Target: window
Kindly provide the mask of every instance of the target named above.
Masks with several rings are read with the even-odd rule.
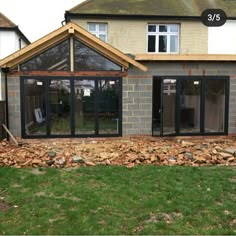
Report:
[[[179,51],[179,25],[177,24],[166,24],[168,25],[163,24],[153,25],[155,24],[151,24],[149,25],[148,26],[148,49],[147,47],[148,52],[165,53],[178,53]]]
[[[88,23],[88,31],[105,42],[107,42],[107,24],[105,23]]]
[[[20,65],[22,71],[35,71],[39,70],[46,71],[69,71],[70,69],[69,40],[66,40],[50,48]]]
[[[22,121],[22,133],[24,137],[53,137],[96,136],[120,136],[122,131],[122,87],[121,78],[117,77],[110,78],[106,77],[69,77],[65,78],[59,77],[32,77],[26,76],[21,78],[21,91]]]
[[[74,61],[74,67],[76,71],[121,71],[121,66],[118,65],[108,59],[89,47],[77,40],[75,40],[74,43],[74,56],[75,54]]]

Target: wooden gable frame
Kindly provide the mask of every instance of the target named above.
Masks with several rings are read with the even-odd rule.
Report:
[[[62,41],[67,38],[74,35],[76,37],[82,42],[88,46],[92,48],[102,55],[106,57],[112,61],[118,64],[123,68],[128,69],[130,64],[138,68],[143,71],[147,71],[147,67],[136,61],[131,58],[115,48],[104,42],[98,38],[76,24],[72,22],[67,24],[40,39],[16,52],[1,60],[0,61],[0,67],[4,68],[5,67],[13,68],[24,62],[28,60],[34,56],[51,47],[57,43]]]

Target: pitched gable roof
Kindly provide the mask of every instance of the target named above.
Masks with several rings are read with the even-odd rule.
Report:
[[[155,16],[190,17],[200,17],[203,11],[209,8],[216,8],[221,9],[225,11],[229,17],[236,17],[236,0],[86,0],[86,1],[78,5],[66,12],[66,16],[76,14],[81,15],[85,14],[90,15],[112,15],[117,16],[121,15],[126,16]]]
[[[41,52],[51,47],[56,43],[62,40],[67,38],[71,35],[73,35],[79,39],[79,40],[97,51],[101,54],[118,64],[126,68],[128,68],[130,64],[140,69],[141,70],[146,71],[147,69],[145,66],[138,62],[137,62],[113,47],[94,36],[84,29],[76,24],[71,22],[63,26],[42,38],[16,52],[1,60],[0,61],[0,67],[8,67],[12,68],[29,59]]]
[[[0,27],[5,28],[15,28],[16,26],[14,23],[3,14],[0,12]]]

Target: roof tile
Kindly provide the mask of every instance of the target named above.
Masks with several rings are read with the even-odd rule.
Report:
[[[10,28],[8,27],[13,28],[17,26],[3,14],[0,12],[0,27],[6,28]]]
[[[236,17],[236,0],[86,0],[68,11],[69,13],[82,14],[101,14],[124,15],[137,15],[154,16],[152,15],[161,16],[192,16],[199,17],[203,11],[210,8],[216,8],[224,10],[228,16],[232,17]]]

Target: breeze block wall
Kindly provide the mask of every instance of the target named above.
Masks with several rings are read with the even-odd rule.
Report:
[[[17,137],[20,137],[21,135],[21,118],[20,99],[20,78],[18,77],[10,77],[9,75],[8,80],[8,100],[9,120],[9,129],[12,134]]]
[[[152,89],[153,77],[158,76],[162,77],[169,76],[200,76],[204,78],[204,76],[228,76],[230,79],[229,102],[228,134],[236,134],[236,62],[145,62],[144,65],[148,67],[148,72],[143,72],[134,68],[130,68],[127,77],[123,78],[123,135],[131,135],[135,134],[140,135],[152,135],[152,96],[153,92]]]
[[[127,135],[144,134],[151,135],[152,125],[152,77],[146,76],[141,76],[139,77],[131,75],[123,78],[123,127],[122,125],[123,131],[123,135]]]

